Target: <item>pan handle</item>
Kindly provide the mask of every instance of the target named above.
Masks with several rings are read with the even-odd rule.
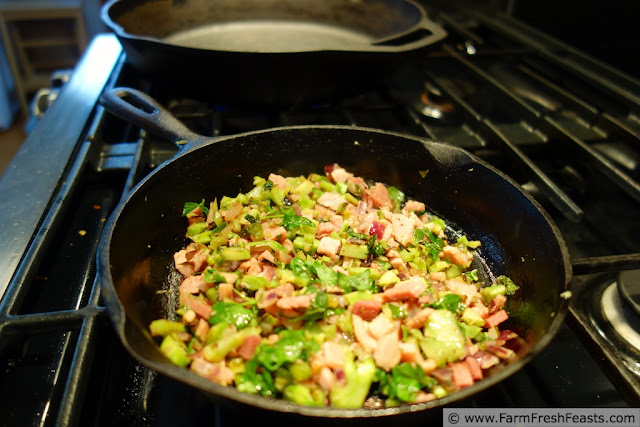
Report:
[[[442,26],[428,18],[425,11],[420,6],[416,5],[422,11],[422,16],[419,22],[411,28],[405,31],[401,32],[374,41],[370,44],[375,47],[389,47],[402,49],[403,51],[430,45],[445,38],[447,34]]]
[[[100,98],[100,102],[107,111],[152,133],[170,140],[181,147],[188,142],[194,142],[205,137],[192,131],[149,95],[135,89],[118,87],[104,91]]]

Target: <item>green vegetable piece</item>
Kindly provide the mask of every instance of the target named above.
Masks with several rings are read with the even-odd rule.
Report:
[[[509,277],[502,275],[504,276],[499,276],[496,280],[497,283],[501,285],[505,286],[505,294],[508,295],[514,295],[520,287],[514,283]]]
[[[474,325],[479,327],[483,327],[485,323],[484,319],[474,310],[470,308],[466,308],[463,312],[461,318],[462,321],[469,325]]]
[[[437,301],[432,306],[437,309],[445,309],[450,311],[456,313],[462,312],[465,308],[464,304],[462,303],[459,295],[451,293],[446,294]]]
[[[222,255],[225,260],[230,261],[240,261],[250,259],[251,257],[250,251],[246,249],[238,247],[224,247],[220,249]]]
[[[308,379],[312,376],[313,372],[311,366],[306,362],[301,360],[297,360],[296,362],[291,365],[289,369],[293,379],[298,382],[302,382]]]
[[[161,352],[174,364],[181,367],[185,367],[190,364],[191,360],[188,356],[188,349],[184,343],[176,339],[171,335],[167,335],[163,340],[160,346]]]
[[[240,346],[245,341],[245,335],[243,331],[241,331],[213,342],[205,346],[202,350],[203,357],[208,361],[214,363],[224,360],[228,353]]]
[[[443,366],[450,362],[455,362],[466,355],[464,347],[465,341],[463,333],[457,321],[456,315],[451,311],[444,309],[436,309],[430,316],[424,328],[424,338],[419,343],[420,347],[427,357],[434,359],[439,366]]]
[[[240,329],[250,326],[255,317],[255,313],[251,310],[240,305],[242,304],[230,302],[218,302],[212,306],[212,314],[209,319],[209,324],[214,325],[223,322],[234,325]]]
[[[389,270],[384,272],[381,276],[378,281],[378,285],[382,287],[384,287],[389,286],[401,281],[394,271]]]
[[[193,236],[202,232],[205,231],[207,224],[206,222],[198,222],[192,224],[188,226],[186,234],[188,236]]]
[[[173,321],[166,319],[159,319],[151,322],[150,327],[150,332],[152,336],[164,336],[168,335],[172,333],[181,332],[185,331],[185,324],[181,322]]]
[[[369,257],[369,250],[368,246],[364,245],[359,245],[346,242],[342,244],[340,251],[340,255],[343,256],[365,260]]]
[[[276,241],[270,240],[263,240],[259,241],[256,241],[247,243],[247,246],[252,247],[260,247],[264,246],[269,248],[275,251],[278,250],[282,251],[287,252],[287,250],[283,245]]]
[[[294,192],[299,195],[309,195],[314,187],[313,183],[309,180],[305,180],[295,187]]]
[[[270,283],[265,277],[259,276],[246,275],[241,279],[241,283],[245,286],[244,287],[250,290],[255,291],[259,289],[269,287]]]
[[[462,322],[460,325],[464,332],[465,336],[471,339],[477,339],[477,338],[482,331],[482,327],[476,325],[472,325],[467,323]]]
[[[370,300],[373,298],[373,294],[369,291],[356,291],[345,294],[344,296],[347,301],[348,305],[352,305],[353,304],[357,301],[364,300]]]
[[[278,206],[282,206],[281,207],[285,205],[284,200],[286,194],[284,190],[278,187],[273,186],[275,187],[272,187],[269,193],[269,194],[270,199]]]
[[[209,344],[218,340],[221,336],[223,331],[229,327],[229,324],[225,322],[222,322],[211,326],[205,338],[205,344]]]
[[[283,211],[283,220],[281,224],[287,231],[294,231],[304,225],[310,226],[315,229],[315,224],[310,219],[300,216],[295,215],[292,208],[288,208]]]
[[[391,186],[390,185],[387,189],[388,194],[393,206],[394,211],[395,210],[399,210],[403,204],[404,203],[405,195],[404,193],[395,187]]]
[[[331,389],[330,394],[330,401],[332,406],[343,408],[361,408],[369,393],[370,388],[376,373],[376,365],[372,357],[367,357],[361,360],[355,361],[353,356],[350,351],[346,356],[344,367],[346,383],[344,386],[336,386]]]
[[[498,284],[494,284],[496,285],[489,286],[481,289],[480,292],[484,303],[488,305],[496,296],[501,295],[505,296],[506,290],[506,286]]]
[[[317,404],[314,400],[309,388],[301,384],[293,384],[288,386],[284,389],[283,394],[284,399],[301,405],[312,406],[317,406]]]

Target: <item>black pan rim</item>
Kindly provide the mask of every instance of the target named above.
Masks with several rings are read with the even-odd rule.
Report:
[[[234,387],[224,387],[206,380],[191,372],[167,363],[157,363],[144,358],[131,348],[127,341],[124,331],[125,318],[123,308],[116,294],[110,270],[109,253],[110,241],[120,215],[132,196],[142,188],[149,179],[163,170],[165,166],[177,159],[201,148],[227,140],[274,132],[288,132],[298,130],[343,130],[394,136],[436,146],[446,146],[448,150],[456,151],[465,155],[472,161],[497,174],[521,192],[524,197],[537,209],[554,234],[562,257],[561,261],[564,267],[564,291],[570,290],[573,273],[571,267],[568,248],[558,228],[550,216],[539,203],[524,191],[520,185],[492,166],[463,149],[438,142],[405,134],[364,127],[329,125],[307,125],[271,128],[214,138],[204,138],[190,142],[176,156],[160,165],[123,197],[110,216],[105,226],[99,246],[97,271],[109,315],[123,344],[131,355],[145,366],[167,376],[195,387],[220,399],[228,399],[235,402],[266,410],[312,417],[344,419],[370,419],[403,414],[407,415],[454,403],[469,397],[502,381],[520,370],[544,349],[556,335],[563,323],[568,311],[569,299],[561,299],[560,303],[551,323],[543,335],[526,354],[514,362],[505,366],[498,372],[467,388],[430,402],[379,409],[347,409],[331,407],[311,407],[295,404],[282,400],[239,392]]]
[[[436,43],[447,37],[446,31],[439,25],[430,25],[431,34],[413,42],[401,46],[383,45],[363,45],[359,48],[346,48],[337,50],[327,49],[314,49],[281,52],[277,51],[269,52],[203,49],[197,48],[180,46],[172,43],[168,43],[159,38],[142,35],[136,35],[128,32],[111,17],[111,9],[117,4],[128,0],[110,0],[102,6],[100,14],[102,22],[122,41],[147,43],[151,46],[161,46],[169,49],[173,48],[196,55],[209,55],[214,54],[229,55],[233,54],[244,55],[255,55],[259,57],[287,57],[304,54],[334,54],[346,53],[351,55],[364,54],[398,54],[416,51]],[[402,0],[417,9],[421,16],[421,22],[427,22],[431,23],[424,8],[414,0]],[[402,33],[410,33],[423,27],[419,23],[407,29]]]

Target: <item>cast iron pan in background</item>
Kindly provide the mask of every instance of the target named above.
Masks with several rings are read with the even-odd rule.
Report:
[[[249,413],[291,418],[307,423],[325,420],[344,421],[422,423],[435,412],[428,410],[466,398],[501,381],[521,368],[549,343],[562,323],[567,309],[567,302],[559,295],[568,289],[572,273],[567,250],[559,232],[543,209],[508,177],[461,149],[413,137],[372,129],[337,126],[311,126],[279,128],[216,138],[208,138],[195,134],[146,95],[130,89],[114,89],[103,95],[102,102],[108,110],[149,131],[172,140],[189,142],[176,156],[158,167],[119,203],[106,225],[99,248],[98,272],[107,309],[118,334],[127,350],[145,366],[208,393],[217,403]],[[506,327],[520,333],[516,358],[509,364],[493,368],[487,378],[464,390],[433,402],[378,410],[306,407],[279,400],[241,393],[230,387],[222,387],[168,362],[147,332],[150,321],[165,316],[176,308],[175,292],[157,292],[178,288],[179,279],[172,267],[174,253],[186,244],[184,219],[181,214],[184,203],[245,192],[251,188],[254,175],[267,176],[271,171],[287,176],[321,172],[326,164],[336,162],[359,176],[398,187],[413,199],[425,202],[429,209],[446,220],[453,230],[461,230],[472,239],[482,241],[479,266],[489,276],[506,274],[522,287],[506,306],[510,316]]]
[[[117,36],[127,54],[127,62],[156,83],[164,83],[173,87],[180,86],[183,93],[205,93],[216,102],[267,105],[319,102],[362,91],[380,84],[403,62],[424,53],[424,49],[443,39],[447,35],[440,25],[429,19],[424,9],[413,0],[161,0],[112,0],[102,7],[102,20]]]

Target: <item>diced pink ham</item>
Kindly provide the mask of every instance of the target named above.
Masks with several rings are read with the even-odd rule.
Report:
[[[445,282],[445,288],[450,291],[460,296],[464,296],[467,303],[477,295],[478,291],[475,285],[466,283],[459,280],[452,279]]]
[[[342,368],[344,366],[346,354],[344,345],[331,341],[325,341],[321,346],[320,350],[314,357],[312,365],[314,369],[320,367],[328,367],[332,369]]]
[[[316,380],[320,387],[329,392],[334,386],[336,382],[336,377],[332,370],[326,367],[321,368],[316,377]]]
[[[409,211],[425,211],[425,204],[421,202],[419,202],[412,200],[408,200],[405,204],[404,208],[403,210],[408,212]]]
[[[409,218],[404,215],[400,214],[393,214],[391,220],[393,228],[393,237],[401,244],[405,246],[412,242],[415,225],[413,221]]]
[[[438,271],[440,272],[431,272],[430,275],[430,279],[436,281],[444,282],[446,279],[446,273],[444,272]]]
[[[486,351],[479,351],[475,353],[470,357],[475,358],[479,365],[481,369],[485,370],[499,363],[498,357]]]
[[[192,275],[185,278],[182,282],[179,288],[179,292],[182,293],[197,294],[202,291],[206,291],[209,287],[204,281],[203,275]]]
[[[465,362],[468,366],[469,371],[473,380],[479,380],[483,379],[483,373],[479,363],[477,359],[471,356],[468,356],[465,360]]]
[[[373,319],[369,324],[368,331],[370,335],[376,339],[380,339],[383,336],[399,330],[399,323],[392,321],[388,316],[383,313],[381,313]]]
[[[333,170],[329,173],[330,178],[336,183],[341,182],[339,183],[344,183],[348,180],[352,178],[353,178],[353,174],[348,172],[343,168],[338,166],[334,166]]]
[[[267,250],[265,250],[256,258],[261,262],[272,265],[277,265],[276,262],[275,258],[271,252]]]
[[[330,222],[320,222],[317,227],[316,230],[316,236],[319,237],[323,237],[327,236],[333,232],[338,230],[339,229],[335,225]]]
[[[207,361],[201,356],[193,359],[190,366],[190,370],[201,376],[206,378],[216,383],[226,386],[232,383],[235,378],[235,374],[229,368],[225,366],[224,362],[215,363],[211,363]]]
[[[219,211],[227,222],[229,222],[237,218],[241,215],[243,210],[243,206],[241,202],[236,201],[230,204],[228,209]]]
[[[220,283],[217,288],[218,290],[218,297],[220,300],[231,299],[233,298],[234,290],[233,292],[234,286],[234,285],[227,283]]]
[[[248,335],[243,342],[236,350],[239,356],[246,360],[248,360],[252,358],[254,354],[256,347],[261,343],[261,337],[258,335]]]
[[[485,319],[485,327],[489,328],[497,325],[508,319],[508,315],[506,311],[504,310],[499,310]]]
[[[394,331],[379,338],[377,345],[374,351],[373,356],[377,366],[387,371],[389,371],[401,361],[401,353],[399,343],[400,343],[398,333]]]
[[[198,322],[194,331],[194,335],[201,341],[204,342],[209,331],[210,327],[208,322],[209,321],[202,318],[201,317],[198,321]]]
[[[490,304],[488,309],[489,313],[494,313],[502,309],[507,300],[507,299],[504,295],[498,294],[493,299]]]
[[[425,290],[426,286],[423,280],[419,278],[403,281],[398,283],[383,292],[383,297],[386,302],[418,298]]]
[[[341,241],[330,237],[323,237],[320,241],[318,246],[317,253],[328,256],[332,259],[338,259],[341,246]]]
[[[360,316],[353,314],[352,317],[352,322],[354,331],[354,335],[357,341],[362,347],[365,352],[371,353],[375,350],[377,343],[376,339],[371,336],[369,332],[369,323],[363,320]]]
[[[342,204],[347,203],[346,199],[341,195],[337,193],[333,192],[325,192],[317,199],[317,203],[321,204],[321,205],[333,210],[333,211],[337,211]]]
[[[370,300],[359,300],[354,303],[352,307],[352,313],[358,315],[363,319],[367,321],[373,320],[376,316],[380,313],[382,305],[380,301]]]
[[[374,206],[379,207],[384,207],[391,208],[393,207],[390,199],[388,193],[387,189],[385,185],[381,183],[377,183],[369,189],[368,193],[371,200]]]
[[[474,384],[474,380],[473,379],[467,363],[463,362],[457,362],[449,365],[452,370],[452,380],[454,384],[458,387],[463,388],[468,387]]]
[[[434,309],[430,307],[425,307],[413,316],[406,320],[405,323],[406,327],[410,329],[415,329],[422,328],[428,319],[431,314],[433,313]]]
[[[288,182],[287,181],[283,176],[276,174],[271,173],[268,177],[268,179],[272,181],[276,187],[281,188],[279,189],[284,189],[288,186]]]
[[[305,295],[289,296],[280,298],[276,303],[277,307],[283,310],[292,309],[306,308],[310,307],[313,296],[309,294],[303,294]]]
[[[473,255],[468,253],[461,252],[456,246],[446,245],[442,251],[443,257],[449,259],[453,263],[457,265],[463,266],[467,264],[473,260]]]
[[[195,298],[190,296],[185,296],[187,297],[181,298],[181,302],[195,312],[199,316],[203,318],[208,320],[211,314],[212,305],[205,301],[199,298]]]
[[[288,234],[285,228],[281,226],[273,226],[267,222],[262,224],[263,236],[264,240],[282,241],[287,238]]]

